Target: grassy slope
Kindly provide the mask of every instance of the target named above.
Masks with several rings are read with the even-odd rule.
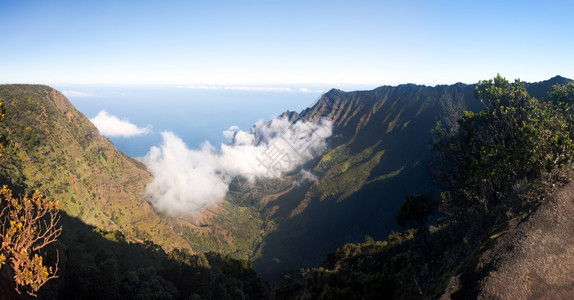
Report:
[[[230,190],[225,201],[214,207],[208,208],[199,215],[178,217],[169,221],[173,228],[187,240],[193,249],[199,252],[214,251],[230,255],[239,259],[250,259],[256,255],[256,250],[266,235],[273,231],[276,227],[274,221],[265,218],[265,204],[273,202],[282,191],[290,189],[296,178],[289,177],[282,179],[258,180],[254,183],[248,184],[245,179],[237,178],[231,183]]]
[[[4,181],[7,177],[14,185],[25,186],[27,190],[38,189],[59,202],[63,211],[74,217],[78,217],[86,223],[107,231],[120,230],[132,241],[151,240],[169,250],[176,246],[181,247],[189,247],[185,241],[171,230],[166,222],[156,215],[144,199],[143,192],[145,185],[151,180],[151,176],[141,164],[117,150],[110,141],[100,135],[97,130],[85,116],[76,110],[73,106],[61,93],[47,86],[29,85],[0,85],[0,96],[5,102],[7,117],[1,128],[2,132],[11,140],[12,152],[4,162],[2,170]]]

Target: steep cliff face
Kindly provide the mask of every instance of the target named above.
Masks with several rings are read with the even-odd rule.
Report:
[[[329,149],[324,155],[303,167],[317,176],[318,180],[294,187],[266,205],[267,216],[280,226],[265,238],[260,249],[260,256],[255,258],[254,265],[262,275],[272,278],[290,268],[318,264],[326,255],[347,242],[360,242],[367,235],[384,240],[391,230],[396,229],[395,216],[406,194],[429,193],[435,189],[430,177],[432,152],[430,148],[431,130],[443,114],[441,103],[450,97],[454,102],[462,102],[467,109],[476,110],[480,104],[473,100],[473,86],[461,84],[431,87],[414,85],[386,86],[369,91],[345,92],[333,89],[322,96],[314,106],[300,113],[299,119],[316,121],[324,117],[333,121],[333,135],[330,140]]]
[[[6,119],[1,128],[2,133],[12,140],[9,153],[3,162],[2,171],[3,184],[9,183],[23,190],[38,189],[59,202],[62,210],[71,216],[77,217],[89,224],[106,231],[118,230],[124,233],[132,241],[151,240],[168,249],[175,247],[189,247],[187,243],[170,229],[166,222],[156,215],[143,196],[144,186],[151,181],[151,176],[142,164],[130,158],[116,149],[110,141],[100,135],[98,131],[84,115],[77,111],[69,101],[59,92],[47,86],[29,85],[0,85],[0,98],[4,99],[6,110]]]
[[[377,239],[385,239],[392,230],[398,230],[394,217],[407,194],[436,193],[437,189],[431,178],[433,159],[433,154],[430,147],[432,129],[438,120],[455,123],[456,117],[444,112],[446,102],[463,103],[464,110],[479,111],[484,107],[474,96],[474,85],[459,84],[430,87],[410,84],[395,86],[385,86],[369,91],[344,92],[335,88],[322,96],[314,106],[303,111],[298,115],[291,113],[283,114],[294,120],[302,119],[316,121],[325,117],[333,121],[333,135],[330,139],[329,149],[323,156],[302,167],[317,176],[317,182],[309,182],[292,188],[265,205],[264,215],[278,225],[276,230],[264,238],[253,266],[264,276],[272,279],[289,268],[316,265],[323,259],[325,254],[348,242],[361,242],[367,234]],[[545,98],[552,85],[569,81],[558,76],[546,81],[526,84],[526,89],[537,97]]]

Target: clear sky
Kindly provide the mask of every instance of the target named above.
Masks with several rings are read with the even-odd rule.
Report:
[[[77,1],[56,1],[0,0],[0,83],[91,84],[149,84],[253,86],[312,85],[377,85],[408,83],[429,84],[474,83],[481,79],[493,78],[498,72],[509,79],[520,78],[526,81],[541,81],[558,74],[574,79],[574,1],[285,1]]]

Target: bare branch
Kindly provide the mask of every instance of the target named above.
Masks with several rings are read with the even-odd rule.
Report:
[[[441,117],[441,122],[444,126],[446,130],[447,137],[453,136],[457,133],[459,129],[459,125],[458,121],[462,116],[466,108],[464,100],[464,92],[461,90],[455,90],[453,91],[447,90],[443,95],[440,100],[440,105],[442,110]]]

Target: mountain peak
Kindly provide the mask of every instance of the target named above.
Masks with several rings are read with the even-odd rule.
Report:
[[[574,80],[561,76],[562,75],[557,75],[549,79],[538,82],[534,82],[530,84],[543,84],[550,85],[561,84],[565,84],[569,82],[571,82]]]
[[[528,83],[525,84],[529,94],[533,97],[539,99],[543,99],[547,98],[549,92],[552,86],[559,84],[563,85],[573,81],[572,79],[566,78],[558,75],[546,80],[538,82]]]
[[[331,89],[323,95],[326,96],[337,96],[342,94],[345,93],[345,92],[339,89],[333,88]]]
[[[565,77],[559,76],[561,75],[557,75],[548,80],[548,81],[553,83],[554,84],[563,84],[568,83],[573,81],[574,80]]]

